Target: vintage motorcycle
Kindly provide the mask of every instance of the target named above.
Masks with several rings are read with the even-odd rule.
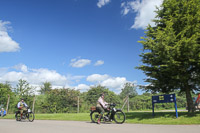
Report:
[[[24,111],[22,115],[22,119],[21,116],[21,114],[19,110],[15,112],[15,115],[16,121],[21,121],[23,118],[23,120],[27,119],[31,122],[33,122],[35,118],[34,113],[34,111],[33,113],[29,107],[27,107],[27,111]]]
[[[121,109],[117,109],[115,108],[116,104],[109,104],[109,110],[106,110],[106,111],[103,117],[101,117],[101,121],[103,120],[105,122],[111,122],[113,119],[117,124],[121,124],[124,123],[124,122],[126,118],[124,113]],[[90,116],[91,120],[93,123],[97,123],[97,121],[99,117],[100,112],[97,108],[93,106],[93,107],[90,108]]]

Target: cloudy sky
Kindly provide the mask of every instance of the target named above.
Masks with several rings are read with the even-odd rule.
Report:
[[[15,87],[19,79],[27,80],[31,85],[38,86],[45,82],[51,82],[54,88],[61,87],[67,87],[79,89],[82,91],[87,91],[92,86],[100,84],[115,92],[119,94],[125,82],[132,82],[136,84],[147,84],[142,80],[146,78],[142,71],[134,69],[141,64],[139,55],[143,46],[137,42],[144,34],[145,29],[148,24],[155,25],[151,21],[155,16],[155,7],[161,4],[163,0],[27,0],[1,0],[0,5],[0,78],[0,83],[10,82]],[[140,95],[141,90],[137,90]]]

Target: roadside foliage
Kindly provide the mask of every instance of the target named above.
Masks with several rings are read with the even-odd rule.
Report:
[[[77,113],[79,108],[79,113],[89,112],[91,106],[96,106],[97,99],[98,99],[101,93],[105,93],[105,100],[109,103],[113,103],[117,104],[117,108],[121,108],[124,104],[124,100],[127,96],[124,92],[132,92],[126,94],[133,94],[129,96],[129,111],[152,110],[152,104],[151,97],[154,95],[159,95],[163,93],[150,94],[152,93],[143,93],[142,95],[138,95],[136,91],[136,86],[130,85],[128,88],[126,83],[120,94],[116,94],[108,88],[101,86],[92,87],[86,92],[81,92],[78,90],[67,88],[56,89],[52,89],[50,85],[46,92],[39,92],[38,96],[31,92],[35,89],[26,82],[28,81],[23,81],[24,85],[21,90],[22,92],[28,88],[32,88],[31,91],[27,91],[26,93],[22,94],[18,91],[14,91],[20,88],[12,88],[8,83],[4,84],[0,83],[0,101],[2,106],[6,107],[8,96],[9,93],[10,97],[10,101],[8,111],[8,113],[13,113],[17,110],[16,106],[20,99],[20,98],[24,98],[26,103],[32,108],[33,104],[34,97],[35,97],[34,113]],[[176,92],[177,102],[178,108],[186,109],[186,102],[185,93]],[[155,109],[172,109],[175,107],[171,102],[166,104],[156,104]],[[125,112],[127,109],[127,103],[124,108]],[[44,88],[45,82],[40,88]],[[19,84],[23,83],[20,79]],[[19,85],[16,86],[19,87]]]

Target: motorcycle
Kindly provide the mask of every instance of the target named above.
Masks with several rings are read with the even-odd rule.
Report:
[[[15,112],[15,115],[16,121],[21,121],[23,118],[23,120],[27,119],[31,122],[33,122],[35,118],[34,111],[33,113],[29,107],[28,106],[26,111],[23,111],[22,117],[21,118],[21,114],[19,110]]]
[[[101,121],[103,120],[105,122],[112,122],[113,119],[117,124],[121,124],[124,123],[126,118],[124,113],[121,109],[117,109],[115,108],[116,104],[109,104],[109,106],[108,111],[107,109],[103,117],[101,117]],[[97,123],[98,117],[99,119],[100,112],[97,107],[91,107],[90,112],[91,110],[90,115],[91,120],[93,123]]]

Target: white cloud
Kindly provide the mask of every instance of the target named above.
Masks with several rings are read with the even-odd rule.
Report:
[[[122,13],[123,15],[127,15],[131,9],[130,8],[129,4],[127,4],[124,2],[122,3],[121,4],[122,9],[123,7]]]
[[[75,81],[77,83],[82,79],[86,77],[87,76],[83,76],[79,75],[75,76],[68,74],[67,76],[67,80],[68,79]]]
[[[102,86],[105,86],[109,88],[113,88],[118,90],[122,89],[124,84],[127,82],[128,82],[125,77],[113,77],[115,78],[111,78],[106,80],[102,82]]]
[[[22,64],[12,67],[20,70],[19,72],[15,71],[10,71],[2,73],[0,73],[0,82],[5,82],[7,81],[11,83],[12,84],[17,84],[20,79],[26,80],[27,82],[31,84],[40,85],[44,82],[51,82],[53,86],[68,86],[69,81],[66,76],[64,76],[58,73],[54,70],[49,70],[44,68],[36,69],[30,69],[29,72],[26,65],[20,65]]]
[[[78,68],[80,68],[90,64],[91,62],[91,60],[87,59],[72,59],[70,65],[70,66]]]
[[[8,34],[7,29],[7,25],[11,23],[7,21],[3,22],[1,19],[0,21],[0,52],[12,52],[19,51],[20,49],[19,44],[13,40],[12,39]]]
[[[104,64],[104,61],[100,60],[99,60],[93,65],[95,66],[99,66]]]
[[[104,6],[110,2],[112,0],[99,0],[97,4],[98,7],[100,8]]]
[[[26,65],[22,64],[17,64],[19,65],[16,65],[12,68],[16,68],[14,69],[19,70],[23,72],[28,72],[28,67]]]
[[[90,86],[89,86],[85,84],[80,84],[74,88],[77,90],[86,90],[90,89]]]
[[[114,89],[119,92],[119,90],[121,90],[122,89],[124,84],[127,82],[128,82],[125,77],[112,77],[106,74],[102,75],[98,74],[95,74],[91,75],[87,77],[87,81],[97,83],[101,85],[109,88]]]
[[[13,83],[17,83],[19,79],[20,79],[24,78],[22,79],[26,80],[26,78],[22,72],[18,72],[13,71],[5,73],[2,75],[0,75],[0,82],[6,82],[7,81],[13,84]]]
[[[92,82],[101,82],[109,78],[109,75],[105,74],[103,75],[97,74],[93,74],[87,77],[87,81]]]
[[[31,76],[27,78],[32,82],[38,83],[45,82],[47,81],[52,83],[53,85],[62,86],[66,86],[66,85],[68,82],[67,78],[66,77],[66,76],[61,75],[54,70],[50,70],[42,68],[38,69],[32,69],[32,72],[28,72],[30,73],[27,75]]]
[[[45,82],[49,82],[52,84],[52,88],[64,88],[62,87],[69,88],[75,88],[76,90],[85,91],[89,90],[91,86],[100,85],[104,86],[110,89],[116,93],[120,93],[123,86],[126,82],[131,82],[124,77],[114,77],[110,76],[107,74],[102,75],[100,74],[95,74],[89,75],[86,79],[86,76],[76,76],[70,75],[70,74],[66,76],[62,75],[54,70],[50,70],[45,68],[35,69],[29,68],[24,64],[20,64],[9,68],[0,68],[0,83],[8,81],[13,87],[15,87],[19,80],[22,79],[27,81],[30,85],[35,87],[37,91],[38,90],[39,90],[41,85]],[[84,80],[86,80],[86,82],[90,82],[85,84]],[[80,82],[84,82],[84,83],[80,83]]]
[[[153,26],[156,25],[152,21],[155,17],[156,13],[154,11],[156,10],[156,6],[159,7],[162,3],[163,0],[134,0],[136,1],[125,2],[127,3],[122,3],[121,6],[123,8],[122,13],[124,15],[128,14],[131,11],[136,12],[136,15],[134,23],[131,27],[132,28],[136,29],[140,28],[145,29],[148,25],[149,24]]]
[[[0,75],[2,75],[6,73],[7,73],[8,69],[9,68],[0,68]]]

